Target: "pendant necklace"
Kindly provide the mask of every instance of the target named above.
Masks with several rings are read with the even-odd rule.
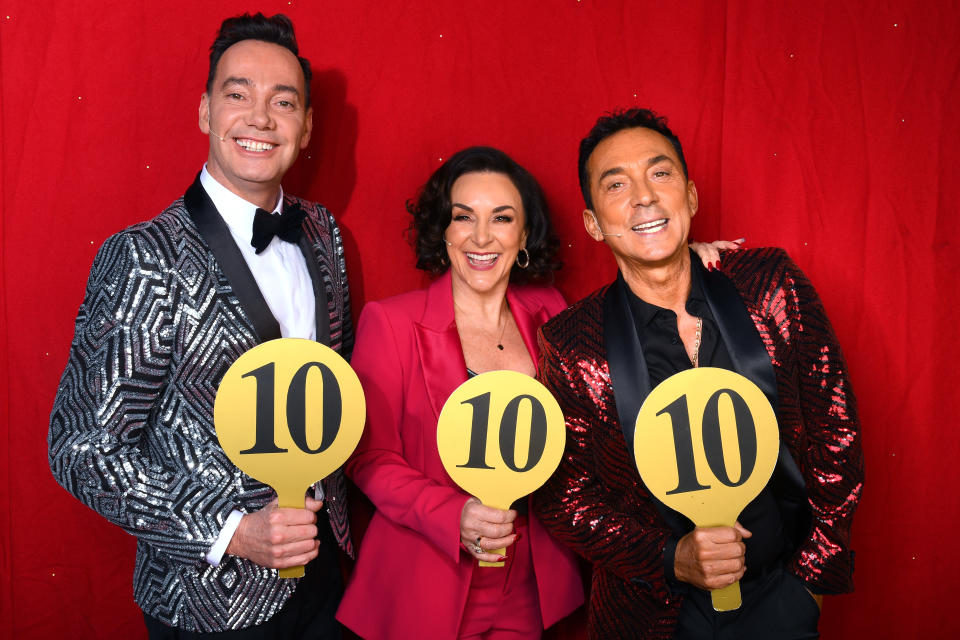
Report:
[[[503,338],[505,331],[507,323],[506,319],[503,320],[502,326],[500,330],[499,338],[497,342],[497,348],[502,351],[504,350],[503,342]]]
[[[507,317],[505,317],[501,314],[502,319],[501,326],[499,332],[499,336],[496,343],[497,348],[502,351],[504,350],[503,341],[503,337],[505,333],[507,322]],[[454,302],[455,309],[456,309],[464,313],[461,307]],[[509,314],[509,307],[507,307],[507,314]]]

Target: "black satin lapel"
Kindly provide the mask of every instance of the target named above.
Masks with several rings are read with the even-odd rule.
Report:
[[[776,412],[778,407],[778,396],[775,371],[761,337],[744,303],[730,279],[720,271],[706,271],[698,259],[693,259],[694,268],[699,268],[703,284],[704,294],[713,314],[736,371],[756,384],[763,392]],[[781,439],[778,455],[778,460],[770,483],[785,519],[785,526],[788,530],[794,526],[787,514],[799,511],[803,517],[803,507],[806,503],[806,489],[802,473],[783,441]],[[795,526],[802,530],[806,525],[803,521]]]
[[[634,461],[634,435],[637,417],[644,401],[651,391],[648,369],[636,331],[636,327],[627,297],[625,282],[619,277],[605,294],[603,324],[607,360],[619,419],[628,450],[629,458]],[[692,523],[683,515],[667,506],[651,494],[651,499],[660,516],[673,531],[683,534],[693,528]]]
[[[270,310],[251,272],[225,223],[206,192],[200,183],[199,175],[183,196],[187,210],[224,273],[234,293],[252,324],[261,342],[281,337],[280,327]]]
[[[624,282],[619,277],[608,289],[604,298],[603,330],[608,366],[620,423],[631,459],[634,451],[634,433],[637,416],[644,400],[651,391],[648,371],[626,295]]]
[[[787,538],[797,546],[809,535],[812,518],[804,478],[798,466],[783,441],[781,439],[777,464],[774,469],[769,485],[780,510],[784,528]]]
[[[705,297],[712,312],[722,338],[737,372],[754,382],[766,396],[776,412],[777,406],[777,393],[776,378],[772,363],[758,331],[745,305],[733,284],[726,275],[719,271],[707,271],[698,259],[694,259],[693,267],[699,269]]]
[[[330,313],[325,284],[318,263],[315,251],[306,234],[302,234],[298,243],[305,260],[312,282],[315,299],[316,319],[316,340],[321,343],[330,346]]]

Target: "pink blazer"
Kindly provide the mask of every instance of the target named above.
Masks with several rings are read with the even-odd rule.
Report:
[[[468,378],[455,321],[449,272],[425,289],[366,304],[359,320],[352,364],[364,387],[367,405],[367,425],[360,444],[347,466],[347,473],[377,508],[364,536],[356,565],[336,617],[364,638],[456,638],[476,562],[460,546],[459,520],[468,495],[456,486],[444,470],[436,447],[436,426],[441,408],[452,391]],[[543,622],[548,627],[577,608],[585,600],[574,555],[547,533],[531,512],[529,532]],[[553,287],[510,287],[507,298],[524,341],[535,363],[538,358],[536,332],[540,325],[567,306],[562,297]]]

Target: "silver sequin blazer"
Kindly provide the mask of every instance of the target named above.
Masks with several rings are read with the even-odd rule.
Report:
[[[238,471],[219,447],[213,424],[213,402],[221,377],[237,357],[270,336],[272,315],[262,322],[265,305],[247,268],[232,261],[233,273],[225,273],[223,259],[210,248],[219,244],[239,253],[202,187],[196,181],[185,195],[152,220],[131,227],[107,239],[95,259],[77,318],[74,339],[52,412],[48,439],[50,467],[59,483],[82,502],[138,539],[133,594],[140,607],[152,616],[181,629],[206,632],[244,628],[268,620],[295,590],[296,580],[279,580],[277,572],[227,554],[217,568],[203,560],[232,509],[254,512],[272,499],[273,490]],[[329,333],[330,346],[349,359],[353,338],[342,239],[333,217],[320,205],[287,197],[308,212],[301,249],[316,260],[309,265],[320,310],[325,298],[330,320],[318,313],[318,327]],[[331,527],[342,548],[352,556],[342,471],[323,481]],[[238,283],[255,291],[235,294]]]

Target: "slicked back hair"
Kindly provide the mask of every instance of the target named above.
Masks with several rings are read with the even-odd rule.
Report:
[[[305,93],[304,100],[306,110],[311,105],[311,86],[312,74],[309,61],[299,55],[299,50],[292,21],[282,13],[267,18],[261,11],[253,15],[246,13],[242,15],[225,19],[210,49],[210,62],[206,90],[209,95],[213,87],[218,62],[226,50],[231,46],[245,40],[256,40],[279,45],[289,50],[297,57],[304,76]]]
[[[616,110],[600,117],[587,135],[581,141],[579,146],[578,167],[579,182],[586,207],[592,210],[593,206],[587,164],[591,155],[600,142],[622,130],[633,128],[647,128],[663,135],[673,146],[678,156],[685,178],[689,177],[687,167],[679,138],[668,128],[666,118],[649,109],[633,108],[628,110]]]

